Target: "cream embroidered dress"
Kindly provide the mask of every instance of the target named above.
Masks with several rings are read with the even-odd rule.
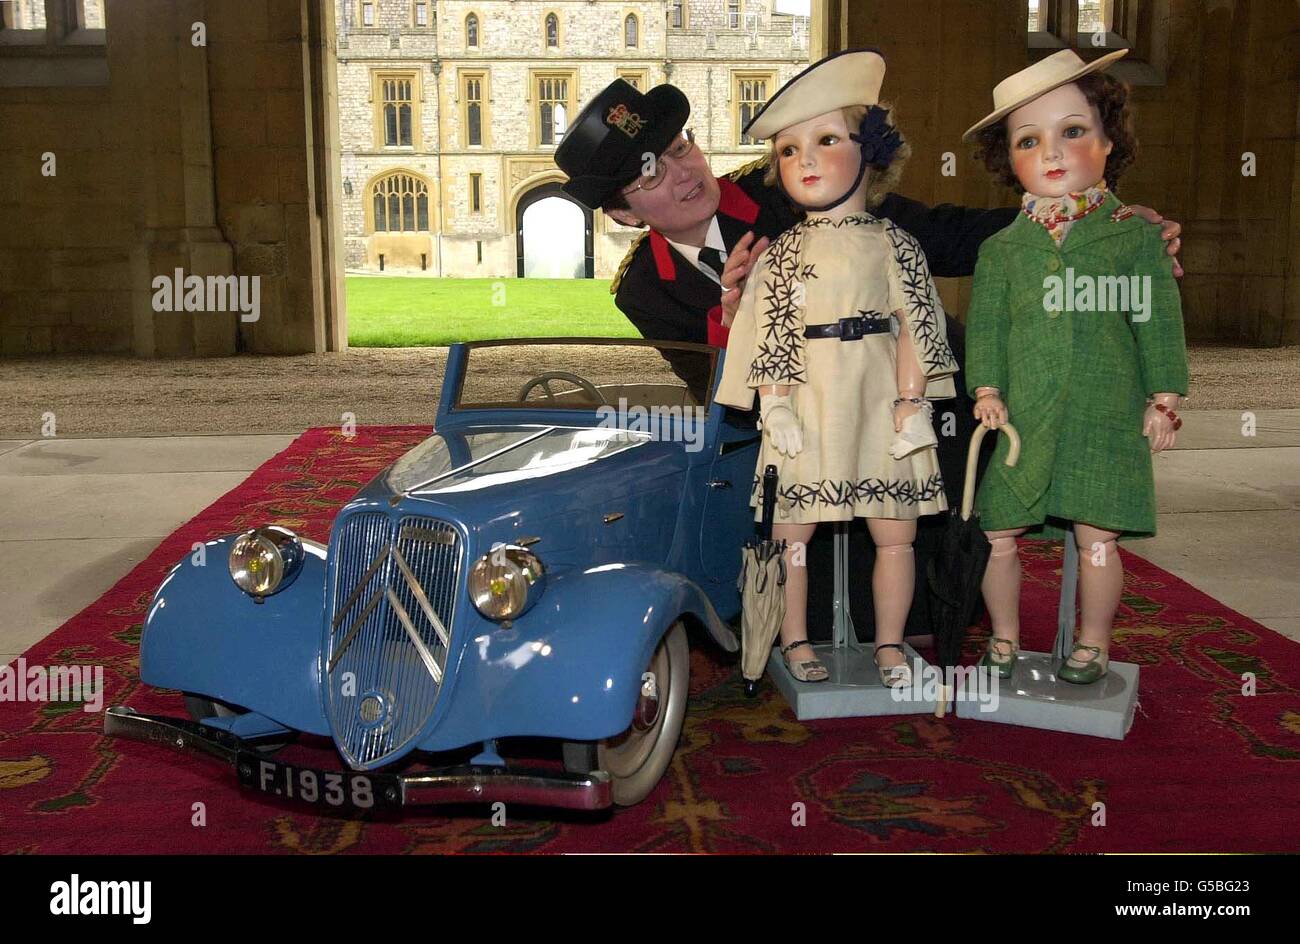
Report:
[[[943,309],[920,246],[913,237],[889,222],[861,212],[837,222],[817,217],[790,228],[769,246],[750,273],[731,331],[717,401],[746,411],[753,406],[757,386],[772,384],[791,385],[792,408],[802,427],[804,449],[793,459],[780,454],[764,435],[750,501],[758,507],[760,472],[770,463],[778,468],[777,521],[785,523],[840,521],[855,517],[911,519],[947,509],[935,447],[931,446],[897,461],[888,452],[894,438],[893,401],[897,396],[896,366],[898,322],[890,314],[902,310],[927,382],[925,396],[936,400],[955,396],[953,377],[958,367],[947,341]],[[853,316],[890,320],[892,330],[849,341],[832,338],[804,338],[805,325],[830,323]]]

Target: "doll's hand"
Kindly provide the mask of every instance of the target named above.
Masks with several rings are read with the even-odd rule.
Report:
[[[791,458],[795,457],[803,448],[802,431],[798,420],[792,410],[789,397],[775,394],[765,394],[760,397],[760,414],[764,431],[775,449],[779,452]]]
[[[746,233],[737,243],[727,258],[720,278],[722,289],[721,302],[722,310],[721,323],[728,328],[733,320],[739,304],[745,281],[753,265],[770,242],[766,236],[755,242],[752,231]]]
[[[987,394],[978,398],[975,403],[973,412],[976,419],[985,427],[992,430],[996,430],[1008,421],[1008,412],[1004,402],[997,394]]]
[[[1175,422],[1164,412],[1157,410],[1155,404],[1151,404],[1146,409],[1144,415],[1143,434],[1148,438],[1151,452],[1155,454],[1172,447],[1176,440]]]
[[[1173,257],[1173,274],[1176,278],[1180,278],[1184,275],[1184,271],[1176,256],[1181,248],[1181,225],[1175,221],[1167,220],[1160,214],[1148,207],[1137,205],[1130,205],[1130,209],[1137,215],[1149,223],[1161,225],[1161,235],[1166,244],[1167,254]]]
[[[918,413],[921,409],[919,405],[904,400],[894,407],[893,411],[894,425],[894,432],[900,433],[907,418]]]
[[[901,403],[895,408],[896,426],[896,436],[889,448],[889,454],[898,461],[923,449],[937,446],[938,442],[932,423],[933,409],[929,401],[925,401],[920,407],[914,404]],[[916,407],[900,422],[898,418],[902,406],[911,406]]]

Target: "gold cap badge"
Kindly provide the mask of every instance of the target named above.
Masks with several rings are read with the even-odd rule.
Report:
[[[607,124],[617,128],[630,137],[635,138],[646,124],[639,114],[633,113],[628,110],[625,104],[620,103],[609,110],[606,120]]]

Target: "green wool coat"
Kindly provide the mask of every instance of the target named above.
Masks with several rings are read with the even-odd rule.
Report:
[[[985,242],[979,254],[966,335],[966,383],[971,396],[983,385],[1000,388],[1011,421],[1022,437],[1022,451],[1016,468],[1006,468],[1007,439],[1001,435],[975,501],[983,529],[992,530],[1047,524],[1046,533],[1058,535],[1062,522],[1080,522],[1135,536],[1155,534],[1155,499],[1151,452],[1142,428],[1147,395],[1159,392],[1187,393],[1188,373],[1179,292],[1159,229],[1136,216],[1115,220],[1112,215],[1123,206],[1112,193],[1098,209],[1075,222],[1059,249],[1042,225],[1024,215]],[[1107,276],[1136,276],[1120,282]]]

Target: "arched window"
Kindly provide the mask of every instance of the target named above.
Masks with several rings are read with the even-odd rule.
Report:
[[[625,47],[636,47],[639,41],[638,32],[638,22],[635,14],[629,14],[626,18],[624,23]]]
[[[558,48],[558,19],[556,15],[552,13],[546,16],[545,21],[545,28],[546,46],[549,48]]]
[[[383,105],[384,137],[385,146],[411,146],[413,141],[412,122],[413,109],[412,80],[408,78],[393,77],[384,79],[382,83]]]
[[[472,146],[482,146],[482,78],[475,75],[466,77],[464,83],[464,98],[466,110],[467,138],[467,143]]]
[[[479,46],[479,21],[476,14],[470,13],[466,18],[465,24],[466,34],[466,46],[476,48]]]
[[[427,232],[429,228],[428,212],[429,208],[428,188],[424,181],[408,173],[397,172],[381,178],[373,186],[372,200],[375,232]]]

